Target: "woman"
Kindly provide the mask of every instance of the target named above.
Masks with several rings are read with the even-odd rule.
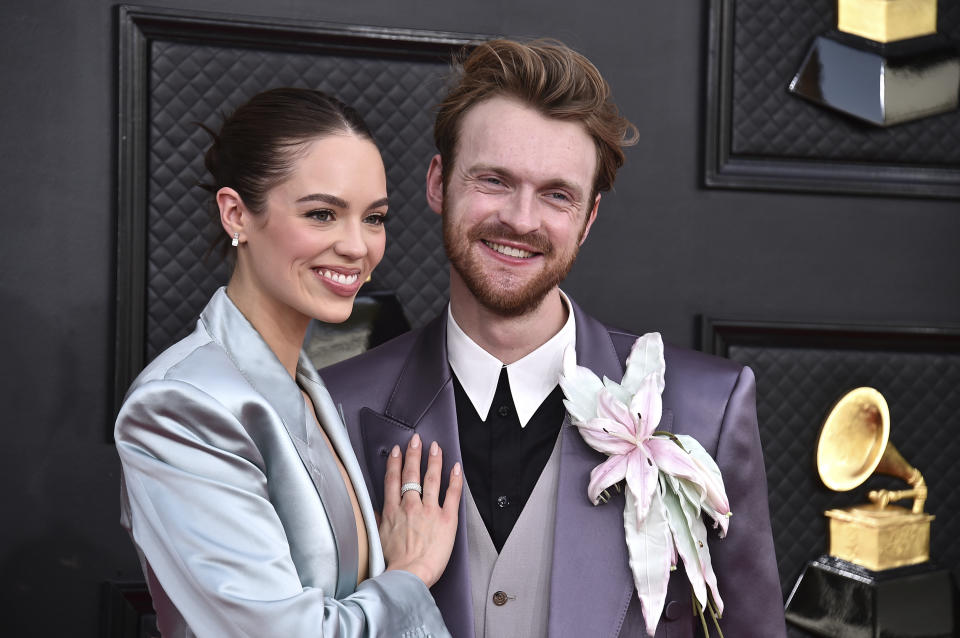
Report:
[[[200,316],[195,332],[159,355],[135,380],[118,415],[115,434],[123,469],[122,520],[137,547],[163,636],[448,636],[428,589],[441,575],[453,545],[462,480],[459,464],[453,467],[443,507],[438,504],[442,451],[432,443],[420,496],[421,441],[413,437],[402,460],[397,446],[387,459],[381,545],[371,504],[343,423],[313,367],[300,350],[310,318],[337,323],[349,317],[355,294],[384,253],[387,202],[384,164],[367,128],[355,110],[315,90],[277,89],[257,95],[225,121],[206,157],[221,225],[236,251],[236,264],[228,285],[216,292]]]

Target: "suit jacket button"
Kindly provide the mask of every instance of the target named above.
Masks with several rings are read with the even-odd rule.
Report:
[[[493,594],[492,599],[493,603],[498,606],[502,606],[506,604],[508,597],[506,593],[502,591],[498,591]]]
[[[664,613],[665,618],[669,620],[676,620],[681,617],[682,609],[682,602],[675,600],[668,602],[665,608]]]

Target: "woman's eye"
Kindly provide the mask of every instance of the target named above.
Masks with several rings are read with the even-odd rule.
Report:
[[[317,210],[312,210],[306,213],[306,216],[313,220],[323,222],[332,221],[334,217],[333,211],[326,209],[315,209]]]
[[[376,226],[380,226],[384,225],[386,221],[387,215],[383,213],[376,213],[369,215],[365,218],[365,222],[372,225]]]

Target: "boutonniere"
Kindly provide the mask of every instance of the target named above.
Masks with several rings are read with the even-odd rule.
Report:
[[[566,349],[560,385],[566,397],[564,402],[573,422],[588,445],[609,457],[591,471],[587,494],[595,505],[606,497],[609,489],[625,482],[624,526],[629,562],[649,635],[653,636],[664,605],[670,571],[676,569],[679,556],[693,591],[695,609],[708,636],[704,610],[708,611],[719,632],[718,618],[724,611],[707,543],[707,532],[701,514],[708,515],[721,538],[726,535],[730,510],[718,465],[693,437],[656,430],[662,415],[662,394],[665,382],[665,364],[660,333],[648,333],[637,339],[626,362],[626,372],[619,384],[605,377],[601,380],[592,371],[577,365],[574,348]]]

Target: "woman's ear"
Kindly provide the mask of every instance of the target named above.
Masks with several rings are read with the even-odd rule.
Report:
[[[437,153],[431,160],[430,165],[428,169],[426,183],[426,193],[428,205],[436,214],[441,214],[443,209],[443,169],[441,156]]]
[[[228,236],[242,242],[246,240],[244,235],[245,227],[250,215],[245,208],[241,197],[233,188],[223,187],[216,192],[215,199],[219,209],[221,225]]]

